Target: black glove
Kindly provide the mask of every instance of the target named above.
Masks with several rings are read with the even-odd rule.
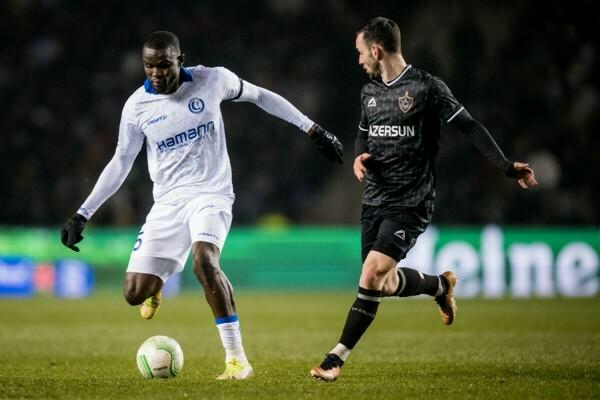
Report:
[[[315,124],[309,133],[311,138],[315,143],[319,151],[327,158],[331,161],[336,161],[339,163],[343,163],[343,146],[337,137],[316,124]]]
[[[66,221],[61,230],[61,240],[64,245],[69,248],[79,253],[79,248],[75,244],[80,242],[84,238],[81,234],[85,226],[87,219],[81,215],[76,213],[70,219]]]

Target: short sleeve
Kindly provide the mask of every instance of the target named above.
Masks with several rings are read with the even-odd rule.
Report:
[[[433,106],[442,121],[448,123],[458,115],[464,108],[456,99],[446,84],[438,77],[432,77],[431,84],[431,90],[433,98]]]
[[[222,101],[234,100],[238,99],[242,95],[243,89],[243,81],[234,73],[226,68],[222,67],[218,67],[214,69],[217,71],[222,95]]]
[[[137,154],[141,149],[145,137],[136,120],[134,102],[130,99],[125,104],[123,108],[119,128],[119,132],[117,148],[117,154],[126,155]]]

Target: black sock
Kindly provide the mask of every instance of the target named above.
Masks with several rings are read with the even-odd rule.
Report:
[[[395,296],[404,297],[415,296],[421,294],[427,294],[431,296],[438,296],[444,294],[447,289],[447,283],[439,276],[425,274],[410,268],[400,267],[402,268],[398,268],[399,284],[398,288],[394,294]]]
[[[349,311],[345,325],[339,342],[349,349],[353,349],[356,344],[367,329],[375,317],[382,295],[381,291],[374,290],[370,290],[359,287],[357,298]]]
[[[331,353],[329,353],[324,360],[320,365],[322,369],[327,370],[331,369],[335,367],[339,367],[343,366],[344,362],[340,357],[335,354]]]
[[[442,288],[442,292],[440,295],[446,294],[448,290],[449,284],[449,283],[446,277],[442,275],[439,275],[440,280]]]

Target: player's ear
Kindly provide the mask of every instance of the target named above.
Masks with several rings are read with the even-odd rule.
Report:
[[[377,58],[377,50],[376,45],[373,44],[370,48],[370,52],[372,57],[375,58]]]
[[[371,46],[371,56],[375,59],[379,61],[379,60],[380,54],[379,56],[380,51],[379,46],[378,46],[375,44]]]
[[[177,59],[178,59],[179,65],[180,66],[182,66],[184,64],[185,58],[185,54],[181,53],[183,54],[179,55]]]
[[[373,57],[374,58],[379,61],[380,61],[383,55],[382,48],[379,46],[375,44],[371,47],[371,53]]]

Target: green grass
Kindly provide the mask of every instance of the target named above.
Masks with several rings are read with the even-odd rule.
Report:
[[[458,319],[453,327],[442,326],[432,301],[417,299],[387,300],[382,303],[377,318],[344,367],[340,380],[330,384],[310,379],[307,372],[337,341],[349,306],[355,297],[352,292],[329,294],[322,292],[275,294],[240,292],[237,297],[246,350],[255,368],[255,375],[250,381],[222,382],[214,379],[222,370],[223,351],[209,310],[200,291],[166,300],[155,320],[145,321],[115,293],[100,294],[84,300],[64,300],[42,297],[24,300],[0,300],[0,340],[0,398],[194,399],[198,398],[225,399],[297,398],[302,399],[445,399],[600,398],[600,299],[508,300],[460,300]],[[145,380],[137,371],[135,356],[138,346],[148,337],[158,333],[174,337],[185,352],[185,365],[179,377],[169,380]]]

